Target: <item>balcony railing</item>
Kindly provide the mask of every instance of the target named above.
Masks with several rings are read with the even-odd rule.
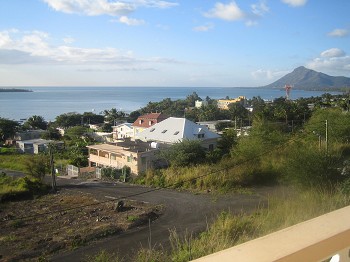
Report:
[[[257,261],[261,262],[268,261],[308,261],[342,261],[350,262],[350,206],[349,206],[298,224],[262,237],[195,260],[197,262],[208,262],[217,261],[222,262],[235,261],[246,262]]]

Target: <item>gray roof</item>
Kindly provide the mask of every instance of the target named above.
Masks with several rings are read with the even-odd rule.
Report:
[[[207,127],[197,124],[191,121],[184,118],[180,118],[170,117],[148,128],[137,134],[135,138],[140,139],[144,141],[156,141],[166,143],[173,143],[181,141],[185,139],[190,140],[199,140],[215,139],[221,137],[215,133],[210,131]]]
[[[61,141],[48,140],[42,139],[33,139],[29,140],[25,140],[17,141],[18,143],[29,144],[34,144],[38,145],[54,143],[56,144],[59,143],[64,143]]]

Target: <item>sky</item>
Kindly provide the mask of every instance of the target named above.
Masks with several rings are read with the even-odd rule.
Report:
[[[269,84],[300,66],[335,76],[350,76],[350,0],[237,0],[233,1],[187,0],[34,0],[0,0],[0,86],[136,86],[191,87],[255,87]]]

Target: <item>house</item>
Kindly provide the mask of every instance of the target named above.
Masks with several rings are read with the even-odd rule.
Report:
[[[143,131],[143,130],[152,126],[155,124],[159,123],[164,120],[168,118],[169,117],[165,115],[160,113],[151,113],[149,114],[143,115],[138,117],[138,119],[132,124],[133,128],[133,138],[135,138],[137,134]]]
[[[203,147],[209,150],[213,150],[216,146],[219,135],[213,132],[209,131],[207,127],[199,125],[184,118],[178,118],[170,117],[145,129],[137,134],[134,141],[130,140],[121,141],[114,144],[100,144],[87,146],[89,153],[89,166],[104,167],[111,167],[120,169],[126,166],[130,167],[132,174],[138,174],[141,172],[161,166],[163,163],[158,158],[156,154],[158,151],[168,147],[172,144],[186,139],[189,140],[197,140],[201,141]]]
[[[38,130],[28,130],[20,132],[16,132],[13,138],[9,139],[8,138],[5,142],[6,145],[16,145],[16,141],[21,141],[25,140],[38,139],[47,131],[43,130],[40,130],[40,129]]]
[[[152,142],[162,145],[169,145],[186,140],[200,140],[203,147],[209,150],[213,150],[217,144],[217,139],[221,136],[211,131],[206,127],[195,123],[189,120],[182,118],[171,117],[166,119],[161,122],[156,124],[151,127],[146,129],[142,132],[137,134],[135,138],[139,139],[143,141]]]
[[[229,108],[229,105],[233,103],[242,103],[244,106],[244,104],[246,101],[246,97],[244,96],[239,96],[238,98],[232,99],[220,99],[217,101],[217,105],[219,109],[226,110],[230,109]]]
[[[132,123],[123,123],[112,127],[113,129],[112,134],[113,132],[113,140],[119,140],[127,138],[132,138],[134,134],[134,132],[133,128]]]
[[[230,125],[232,122],[232,120],[217,120],[215,121],[209,121],[197,122],[197,124],[204,126],[206,126],[209,130],[217,133],[218,131],[216,127],[219,124],[223,124]]]
[[[204,100],[202,101],[196,100],[195,103],[195,108],[199,108],[203,107],[208,106],[208,101]]]
[[[87,146],[89,153],[89,167],[95,166],[98,167],[110,167],[120,169],[126,166],[130,167],[132,173],[136,175],[149,169],[155,168],[157,164],[157,160],[155,152],[159,151],[157,148],[152,146],[150,143],[146,143],[141,141],[124,141],[113,144],[99,144]]]
[[[47,151],[50,144],[54,144],[56,148],[61,149],[64,147],[64,142],[60,141],[47,140],[43,139],[34,139],[30,140],[16,141],[16,145],[20,152],[25,153],[34,154],[38,154]]]

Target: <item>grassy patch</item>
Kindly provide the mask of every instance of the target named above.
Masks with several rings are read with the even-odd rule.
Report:
[[[19,171],[25,172],[26,171],[25,162],[31,157],[30,155],[20,154],[12,154],[10,155],[0,155],[0,168]]]
[[[136,221],[140,218],[137,216],[131,215],[127,217],[127,221],[132,222]]]
[[[16,178],[10,177],[4,173],[0,173],[0,201],[10,200],[14,199],[18,200],[32,197],[36,195],[39,195],[47,191],[47,186],[44,185],[39,181],[35,179],[31,179],[26,177]]]

